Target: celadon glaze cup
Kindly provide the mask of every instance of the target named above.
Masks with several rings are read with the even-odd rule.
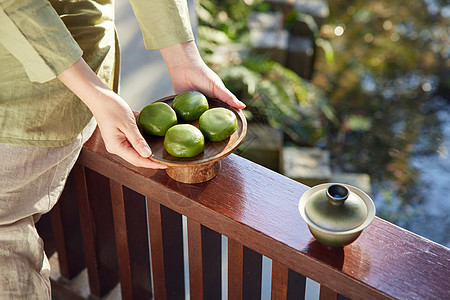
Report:
[[[355,241],[361,233],[373,220],[375,216],[375,206],[371,198],[365,193],[359,189],[350,185],[337,183],[328,183],[315,186],[311,188],[303,194],[299,201],[298,207],[300,214],[307,224],[310,231],[317,241],[325,245],[333,247],[342,247]]]

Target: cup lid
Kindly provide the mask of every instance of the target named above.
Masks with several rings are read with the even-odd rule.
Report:
[[[326,185],[312,194],[305,204],[305,212],[308,218],[316,225],[324,229],[331,231],[345,231],[353,229],[361,225],[366,219],[368,215],[368,209],[366,204],[363,199],[356,194],[352,192],[343,184],[329,184],[331,185]]]

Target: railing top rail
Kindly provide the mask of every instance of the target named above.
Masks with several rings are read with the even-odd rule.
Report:
[[[308,187],[235,155],[223,159],[221,172],[213,180],[199,184],[181,184],[166,176],[165,171],[137,168],[108,153],[105,148],[100,135],[96,130],[93,136],[85,145],[79,160],[80,163],[176,211],[269,257],[347,297],[358,299],[390,298],[397,299],[450,299],[450,250],[442,246],[378,218],[368,227],[354,243],[343,248],[328,249],[315,241],[298,212],[297,205],[300,197]]]

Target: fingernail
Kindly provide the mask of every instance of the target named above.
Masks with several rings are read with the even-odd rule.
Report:
[[[237,100],[239,104],[240,104],[242,108],[245,108],[246,107],[245,103],[241,102],[243,101]]]
[[[144,157],[149,157],[152,153],[150,147],[147,145],[146,144],[143,148],[141,155]]]
[[[235,95],[231,94],[233,100],[237,103],[240,108],[245,108],[246,106],[243,102],[238,99]]]

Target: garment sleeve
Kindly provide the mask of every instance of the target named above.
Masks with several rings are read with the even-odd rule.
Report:
[[[147,49],[159,49],[180,43],[189,41],[194,39],[189,17],[188,9],[186,0],[130,0],[132,7],[140,26],[144,39],[144,43]]]
[[[10,52],[23,66],[27,74],[31,81],[40,82],[45,82],[53,79],[76,62],[82,55],[82,51],[66,27],[57,13],[47,0],[0,0],[0,44]]]

